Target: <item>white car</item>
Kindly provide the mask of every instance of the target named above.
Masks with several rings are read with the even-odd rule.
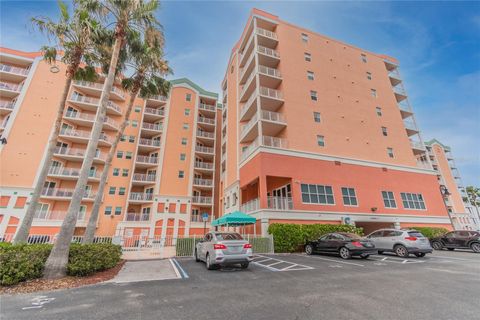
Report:
[[[370,240],[374,243],[376,250],[377,248],[380,255],[384,252],[393,252],[400,257],[408,257],[410,253],[418,257],[424,257],[428,253],[432,253],[433,250],[428,239],[425,237],[418,230],[404,229],[400,230],[394,229],[380,229],[368,235],[366,238]]]

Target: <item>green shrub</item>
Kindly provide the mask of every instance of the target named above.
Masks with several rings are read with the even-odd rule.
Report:
[[[69,259],[67,267],[67,274],[74,276],[85,276],[98,271],[102,271],[116,266],[120,261],[122,253],[120,246],[107,243],[96,243],[94,244],[71,244],[70,249]]]
[[[409,229],[414,229],[420,232],[426,237],[429,239],[430,239],[441,236],[449,231],[448,229],[439,227],[412,227]]]
[[[310,224],[306,225],[300,224],[280,224],[274,223],[269,226],[268,232],[273,235],[275,252],[290,252],[301,251],[306,242],[311,240],[318,239],[321,235],[333,232],[348,232],[363,235],[363,229],[348,225],[324,224]]]
[[[249,239],[249,243],[252,245],[252,249],[253,253],[271,253],[270,242],[271,242],[270,238],[261,238],[253,237]]]
[[[17,284],[18,282],[41,277],[45,263],[50,253],[52,245],[46,244],[36,244],[30,245],[26,244],[14,245],[2,243],[0,246],[0,284],[3,286]]]

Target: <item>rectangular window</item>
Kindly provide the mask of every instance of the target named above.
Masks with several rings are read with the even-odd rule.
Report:
[[[315,91],[310,91],[310,96],[312,101],[316,101],[318,100],[317,96],[317,92]]]
[[[190,114],[190,109],[189,108],[185,108],[184,112],[185,116],[189,116]]]
[[[423,210],[427,209],[426,208],[422,194],[410,193],[401,193],[402,202],[405,209]]]
[[[0,207],[4,208],[8,207],[9,199],[10,201],[10,196],[1,196],[0,199]]]
[[[307,71],[307,79],[310,80],[314,80],[314,72],[310,71]]]
[[[371,72],[366,72],[366,75],[368,80],[372,80],[372,76]]]
[[[180,171],[182,170],[178,171],[178,178],[184,178],[184,171]]]
[[[115,207],[115,215],[121,215],[122,213],[122,207]]]
[[[324,136],[320,135],[317,135],[317,142],[318,146],[324,147],[325,145],[325,141]]]
[[[123,169],[122,172],[122,176],[124,177],[128,177],[129,169]]]
[[[301,35],[302,40],[304,43],[308,43],[309,39],[309,36],[307,34],[303,33]]]
[[[20,196],[16,198],[16,201],[14,207],[15,208],[19,209],[24,208],[25,205],[27,200],[27,197],[22,197]]]
[[[109,193],[110,195],[114,195],[116,192],[116,187],[109,187]]]
[[[182,138],[181,143],[183,145],[187,145],[187,138]]]
[[[129,141],[130,143],[134,143],[135,141],[135,136],[129,136]]]
[[[361,58],[362,62],[367,63],[367,58],[365,54],[361,54]]]
[[[126,135],[122,135],[120,139],[120,141],[124,142],[125,140],[126,142]]]
[[[391,147],[387,148],[387,153],[390,158],[394,158],[394,155],[393,148],[389,148]]]
[[[186,130],[190,129],[189,128],[189,124],[188,123],[184,123],[183,125],[183,129]]]
[[[186,96],[186,101],[191,101],[192,96],[190,95],[192,94],[187,93]]]
[[[113,176],[119,176],[120,169],[118,168],[114,168],[113,171]]]
[[[120,187],[119,190],[118,195],[125,195],[126,191],[126,188],[124,187]]]
[[[377,116],[382,116],[382,108],[380,107],[376,107],[376,112]]]
[[[376,89],[371,89],[371,96],[376,98],[377,97],[377,93]]]
[[[136,120],[131,120],[131,123],[132,127],[138,127],[138,121]]]
[[[180,159],[181,161],[185,161],[186,157],[186,154],[182,153],[180,155]]]
[[[382,133],[384,136],[388,136],[388,132],[386,127],[382,127]]]
[[[385,208],[397,208],[393,192],[389,191],[382,191],[382,196]]]
[[[355,189],[353,188],[342,187],[341,189],[342,191],[342,196],[344,205],[349,206],[357,206],[358,204],[355,192]]]
[[[314,121],[318,123],[322,122],[321,121],[321,116],[319,112],[313,112],[314,117]]]
[[[320,204],[334,204],[334,199],[333,190],[331,186],[318,185],[312,184],[301,184],[302,200],[303,203]]]
[[[117,151],[116,157],[120,159],[124,158],[123,157],[123,151]]]
[[[304,56],[305,61],[310,62],[311,62],[311,54],[306,52],[305,51]]]
[[[107,206],[105,209],[105,210],[104,214],[107,215],[111,215],[112,213],[112,208],[111,206]]]
[[[125,160],[126,159],[132,159],[132,154],[133,156],[132,152],[126,152]]]
[[[141,112],[141,106],[136,106],[135,109],[136,114],[137,113]]]

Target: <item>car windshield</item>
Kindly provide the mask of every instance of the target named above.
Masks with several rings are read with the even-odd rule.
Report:
[[[222,240],[243,240],[242,236],[240,234],[236,233],[216,233],[216,238],[221,241]]]
[[[362,237],[356,234],[350,233],[339,233],[345,237],[349,238],[350,239],[362,239]]]
[[[419,238],[423,238],[424,237],[423,234],[417,231],[410,231],[409,230],[408,235],[411,236]]]

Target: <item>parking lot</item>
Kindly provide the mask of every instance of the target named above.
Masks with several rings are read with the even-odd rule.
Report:
[[[181,279],[120,284],[111,283],[69,290],[67,294],[63,291],[2,298],[2,311],[6,319],[215,319],[417,319],[478,319],[480,308],[478,301],[480,284],[480,254],[456,251],[436,251],[424,258],[409,257],[405,259],[390,255],[375,255],[366,260],[360,259],[343,260],[336,256],[295,254],[257,255],[248,269],[230,268],[208,271],[203,263],[198,263],[190,258],[176,258],[175,262]],[[28,309],[32,300],[40,298],[48,302],[38,309]]]

